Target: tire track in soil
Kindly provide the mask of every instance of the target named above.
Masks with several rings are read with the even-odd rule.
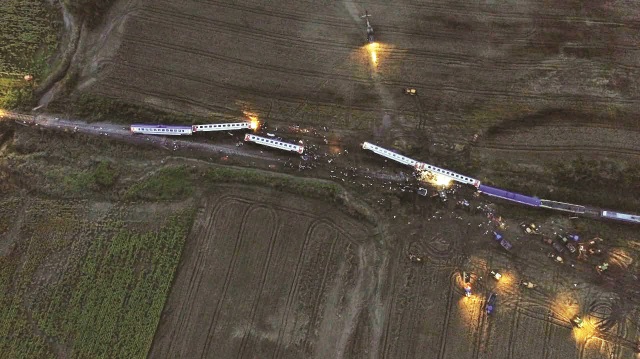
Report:
[[[213,34],[222,32],[235,35],[243,34],[250,39],[259,37],[261,43],[268,42],[281,45],[299,44],[310,45],[316,49],[322,48],[325,52],[342,50],[359,51],[363,46],[350,43],[340,43],[333,41],[302,39],[273,32],[265,32],[196,15],[182,14],[173,13],[162,8],[154,8],[150,7],[145,9],[147,16],[136,13],[136,18],[151,21],[154,25],[160,23],[169,24],[173,27],[179,26],[189,30],[195,29],[193,24],[202,24],[202,32],[212,32],[212,28],[217,29]],[[428,58],[437,63],[444,65],[455,65],[473,68],[486,69],[493,65],[495,69],[502,70],[510,69],[515,70],[562,70],[562,65],[541,64],[539,60],[528,60],[522,59],[507,61],[496,59],[490,62],[477,56],[455,53],[443,54],[442,52],[425,50],[413,48],[388,50],[383,47],[376,51],[380,54],[384,54],[385,59],[394,60],[406,60],[407,54],[412,58]],[[621,63],[614,63],[619,66],[626,69],[639,69],[640,65],[632,65]],[[504,45],[518,46],[522,44],[521,40],[517,39],[510,42],[505,42]],[[152,14],[165,15],[154,18]],[[184,24],[175,19],[184,19]],[[627,50],[638,50],[634,46]],[[569,64],[565,64],[567,69],[572,68]],[[450,40],[450,36],[444,36],[443,38]]]
[[[415,268],[405,262],[402,273],[406,275],[406,280],[404,285],[398,296],[402,296],[398,300],[403,302],[399,307],[400,313],[397,323],[399,323],[399,328],[396,332],[401,333],[402,331],[402,323],[408,323],[412,321],[407,319],[407,317],[412,312],[409,308],[410,302],[410,297],[409,292],[410,288],[413,288],[415,280]]]
[[[257,208],[265,209],[272,217],[272,223],[274,223],[274,230],[270,237],[270,240],[266,258],[261,273],[261,279],[258,291],[258,295],[253,304],[249,315],[250,319],[247,329],[241,341],[238,353],[237,353],[236,358],[242,358],[251,334],[251,330],[255,321],[256,311],[262,295],[267,278],[273,252],[274,246],[281,228],[280,217],[274,209],[267,206],[258,206]]]
[[[473,354],[473,359],[478,359],[480,355],[480,349],[482,345],[483,336],[485,335],[485,324],[487,317],[486,311],[483,309],[486,304],[486,299],[483,298],[481,303],[480,316],[480,320],[478,326],[478,330],[477,339],[475,343]]]
[[[405,320],[406,315],[410,315],[410,318],[416,318],[415,314],[420,303],[419,302],[420,295],[414,295],[410,301],[410,305],[406,306],[411,308],[403,312],[401,323],[410,323],[414,320]],[[407,351],[404,358],[411,358],[415,357],[414,355],[416,347],[415,345],[407,345]],[[410,325],[408,331],[406,335],[407,338],[414,338],[413,334],[414,334],[415,325]],[[408,267],[413,271],[414,275],[414,280],[417,281],[415,273],[417,272],[417,268],[413,267]],[[410,287],[415,288],[413,285]]]
[[[335,237],[331,245],[328,257],[327,258],[327,262],[323,271],[323,275],[320,283],[320,287],[317,295],[315,299],[314,304],[312,311],[311,317],[303,345],[304,345],[304,351],[307,353],[311,353],[312,347],[312,341],[310,340],[311,332],[315,325],[318,317],[318,308],[321,301],[325,286],[327,276],[333,255],[336,244],[341,234],[337,231]]]
[[[311,20],[307,13],[301,12],[293,12],[289,9],[279,9],[275,11],[243,5],[239,3],[229,3],[217,1],[202,1],[192,0],[192,2],[233,9],[260,15],[319,25],[328,25],[334,27],[353,28],[354,25],[350,18],[345,18],[325,15],[323,20]],[[634,30],[640,29],[640,25],[630,27],[628,23],[618,23],[591,18],[559,16],[547,16],[539,14],[510,13],[506,12],[498,13],[491,11],[478,11],[476,7],[464,7],[457,13],[473,19],[472,14],[482,12],[481,16],[510,20],[517,19],[544,21],[555,21],[559,23],[575,22],[584,23],[589,22],[590,26],[597,25],[617,27],[617,28],[628,27]],[[450,40],[455,39],[470,42],[477,41],[466,36],[444,31],[437,35],[430,33],[412,31],[412,29],[380,24],[376,26],[380,33],[408,35],[429,39],[445,39]],[[452,15],[450,2],[446,8],[439,7],[441,13]],[[430,14],[436,6],[430,5],[420,6],[420,9],[428,9]],[[492,29],[492,36],[499,38],[500,33]],[[543,46],[551,43],[540,41],[533,44]],[[504,37],[513,36],[512,32],[504,31]],[[633,46],[624,46],[623,49],[638,50]],[[537,32],[533,28],[525,37]],[[408,6],[403,3],[403,7]]]
[[[611,316],[613,311],[612,303],[602,299],[602,297],[596,297],[588,306],[587,312],[596,320],[594,324],[598,330],[603,330],[605,331],[610,329],[617,323]]]
[[[544,334],[543,359],[548,359],[550,352],[548,349],[551,341],[551,326],[553,323],[553,317],[546,316],[548,317],[541,319],[545,321]],[[554,272],[554,281],[551,283],[554,283],[551,292],[554,293],[557,291],[557,285],[554,284],[558,282],[559,273],[557,269]],[[533,317],[532,314],[528,316]]]
[[[501,9],[500,13],[490,10],[483,10],[476,6],[469,6],[447,2],[440,3],[432,1],[423,5],[407,4],[402,4],[402,8],[410,8],[418,10],[426,10],[430,13],[440,12],[447,15],[453,14],[462,15],[466,17],[476,17],[479,15],[489,18],[510,19],[519,19],[530,20],[534,15],[520,12],[508,12]],[[563,15],[543,14],[535,13],[535,19],[548,20],[560,22],[588,22],[594,24],[622,27],[628,27],[635,30],[640,30],[640,22],[636,21],[630,22],[634,25],[629,24],[629,21],[622,23],[602,20],[597,18],[591,17],[567,16]],[[373,5],[382,7],[399,6],[395,4],[391,5],[386,1],[349,1],[355,4],[362,4],[364,9],[368,5]]]
[[[492,150],[516,152],[529,152],[533,153],[558,152],[567,152],[571,151],[576,152],[591,152],[596,151],[600,153],[608,153],[624,155],[640,156],[640,150],[622,150],[618,147],[597,145],[585,146],[581,146],[577,145],[573,146],[545,146],[527,145],[526,147],[517,145],[487,144],[485,145],[473,146],[477,148]]]
[[[511,323],[510,334],[509,339],[507,345],[509,358],[514,358],[514,345],[517,340],[514,337],[519,320],[520,313],[519,310],[519,306],[521,294],[519,293],[517,296],[514,308],[513,319]]]
[[[535,13],[534,15],[520,12],[508,12],[501,9],[500,13],[490,10],[484,10],[480,9],[476,6],[468,6],[455,4],[448,2],[439,3],[435,2],[431,2],[428,4],[422,5],[406,4],[402,4],[402,8],[412,8],[418,10],[429,10],[430,13],[440,12],[447,15],[453,14],[468,17],[480,17],[503,19],[518,19],[531,20],[533,15],[537,19],[550,21],[565,22],[586,22],[595,24],[619,27],[627,27],[633,30],[640,30],[640,22],[636,21],[616,22],[590,17],[571,16]],[[368,5],[373,5],[383,7],[396,6],[398,5],[391,5],[385,1],[352,1],[353,3],[360,4],[364,7]]]
[[[185,300],[181,303],[186,303],[186,305],[181,305],[177,315],[176,330],[173,330],[170,336],[169,344],[167,352],[180,352],[173,350],[175,345],[182,345],[185,343],[176,343],[176,337],[178,334],[186,331],[189,324],[189,319],[195,300],[195,296],[199,289],[202,282],[202,271],[205,254],[209,248],[208,242],[203,244],[203,233],[210,233],[211,229],[215,228],[221,216],[218,215],[221,209],[223,204],[234,203],[233,199],[229,197],[226,198],[222,197],[210,211],[206,208],[210,206],[209,201],[204,210],[199,210],[199,215],[203,216],[208,213],[212,213],[207,221],[198,226],[198,230],[193,238],[200,239],[196,244],[199,247],[204,244],[206,250],[199,250],[195,259],[195,263],[192,268],[191,275],[189,275],[189,281]]]
[[[450,285],[449,286],[447,302],[445,316],[443,324],[441,331],[441,340],[438,355],[438,359],[443,359],[445,353],[447,336],[450,318],[453,305],[454,288],[456,281],[456,273],[452,273],[449,280]]]
[[[204,358],[209,351],[212,342],[214,337],[215,329],[215,325],[217,321],[230,284],[230,280],[235,270],[235,266],[237,261],[239,249],[240,249],[249,214],[253,211],[254,208],[248,207],[242,216],[241,227],[236,238],[236,241],[229,267],[228,267],[223,286],[222,293],[218,302],[209,326],[207,330],[207,336],[200,357]]]
[[[254,62],[231,57],[209,51],[201,50],[185,46],[156,41],[148,38],[138,37],[135,39],[128,38],[123,40],[123,47],[128,43],[134,44],[132,50],[141,46],[154,47],[164,49],[173,50],[173,52],[182,52],[186,54],[202,56],[208,59],[214,59],[220,61],[262,70],[277,72],[320,79],[329,79],[338,81],[342,81],[346,79],[356,83],[366,84],[370,82],[369,77],[358,77],[345,74],[331,73],[326,73],[310,69],[298,69],[281,66],[271,65],[261,62]]]
[[[242,5],[238,3],[227,3],[215,1],[200,1],[192,0],[192,2],[231,9],[276,18],[291,20],[307,24],[321,25],[325,25],[333,27],[340,27],[346,29],[344,31],[353,30],[355,25],[351,18],[347,18],[332,16],[324,16],[324,19],[318,19],[314,20],[309,17],[308,13],[297,12],[293,12],[289,9],[278,9],[278,11],[271,11],[264,8],[259,8]],[[436,34],[432,32],[417,32],[411,28],[402,28],[398,26],[388,25],[375,25],[380,33],[389,34],[405,35],[427,39],[434,39],[459,40],[465,42],[473,42],[477,40],[471,39],[464,35],[443,31]],[[492,36],[496,39],[500,39],[502,34],[507,37],[513,34],[508,32],[500,33],[492,31]],[[536,32],[532,29],[530,33],[522,37],[526,38]],[[631,49],[636,49],[630,46]]]
[[[397,293],[393,292],[390,299],[390,308],[387,317],[385,321],[386,325],[383,337],[383,341],[382,348],[383,346],[382,357],[383,359],[388,357],[389,348],[391,344],[390,344],[389,340],[392,324],[391,320],[394,316],[393,315],[395,310],[397,309],[396,306],[397,301],[396,300]],[[401,266],[402,258],[404,258],[403,253],[399,251],[398,255],[396,256],[396,260],[392,268],[399,268]],[[390,282],[395,284],[395,278]],[[405,272],[400,272],[403,274]]]
[[[159,75],[165,78],[171,77],[201,84],[207,86],[221,88],[245,94],[249,94],[267,99],[275,99],[286,101],[296,100],[300,102],[304,102],[336,108],[345,109],[346,105],[339,105],[331,101],[326,101],[318,99],[311,101],[303,97],[290,95],[286,97],[280,96],[251,88],[242,87],[196,76],[177,72],[155,67],[148,65],[137,64],[130,62],[116,64],[122,68],[129,68],[137,70],[140,72],[147,72]],[[535,94],[515,94],[505,91],[495,91],[487,90],[469,89],[452,86],[446,86],[438,89],[434,85],[418,84],[415,86],[430,90],[451,93],[468,94],[498,100],[517,100],[528,99],[547,100],[556,102],[560,100],[570,100],[576,102],[582,102],[588,99],[592,104],[603,103],[612,104],[611,98],[600,96],[561,95],[555,94],[551,95]],[[137,88],[131,84],[130,77],[125,76],[120,82],[123,87]],[[405,83],[394,81],[380,81],[379,84],[390,86],[400,86]],[[617,99],[614,103],[621,104],[634,104],[640,102],[640,100],[625,100]],[[365,111],[371,111],[371,106],[359,106],[358,109]],[[110,76],[109,81],[115,81],[114,76]],[[134,92],[150,92],[142,89]],[[176,96],[170,95],[166,95],[170,98]]]
[[[305,234],[305,239],[301,250],[298,256],[291,287],[287,296],[287,300],[285,306],[275,346],[275,350],[273,354],[272,358],[279,358],[282,347],[282,341],[291,310],[291,306],[297,293],[299,285],[299,279],[301,270],[306,254],[311,235],[317,226],[324,223],[328,223],[324,219],[317,219],[310,224]]]
[[[259,201],[247,200],[240,198],[234,197],[237,201],[250,204],[255,204],[259,203],[264,205],[269,206],[277,210],[290,213],[318,221],[323,222],[334,228],[349,242],[356,245],[360,245],[362,243],[356,241],[340,226],[333,220],[328,218],[319,218],[316,216],[302,210],[298,210],[290,207],[286,207],[275,204],[268,203]]]

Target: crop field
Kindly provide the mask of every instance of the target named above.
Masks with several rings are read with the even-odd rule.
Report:
[[[174,212],[175,206],[153,212],[143,205],[125,206],[107,202],[69,201],[50,200],[25,197],[7,197],[0,199],[2,224],[0,268],[1,304],[0,349],[5,357],[142,357],[148,352],[190,223],[189,207],[184,204]]]
[[[81,81],[82,91],[154,107],[206,116],[239,115],[248,110],[272,121],[303,124],[319,124],[346,129],[368,131],[389,114],[393,128],[411,132],[420,123],[434,139],[465,143],[474,135],[511,119],[529,116],[547,117],[545,110],[560,109],[570,111],[565,120],[578,127],[598,114],[611,128],[635,120],[639,101],[638,86],[628,79],[637,78],[640,67],[636,32],[640,11],[630,4],[593,1],[553,1],[549,2],[519,1],[515,3],[452,1],[326,2],[320,1],[278,2],[207,0],[174,1],[150,0],[133,2],[120,12],[128,16],[117,18],[118,32],[110,31],[114,48],[91,56],[91,70]],[[363,12],[369,11],[378,43],[375,63],[365,41]],[[408,86],[417,88],[418,96],[403,96],[402,89]],[[587,147],[588,134],[576,133],[576,141]],[[553,138],[548,146],[563,145]],[[610,148],[629,146],[614,142]],[[518,141],[504,139],[507,145]]]
[[[375,351],[376,323],[368,323],[383,308],[369,306],[376,302],[372,295],[379,275],[375,270],[380,256],[366,240],[371,230],[348,219],[312,207],[313,202],[301,201],[299,197],[283,196],[276,198],[252,188],[234,187],[207,200],[205,207],[200,210],[167,304],[150,353],[150,357],[206,357],[217,358],[248,357],[338,357],[351,350],[359,350],[373,344],[370,350]]]

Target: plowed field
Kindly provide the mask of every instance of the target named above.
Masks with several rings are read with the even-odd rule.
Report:
[[[242,110],[250,110],[270,119],[292,123],[315,123],[350,128],[369,129],[387,113],[398,128],[413,129],[420,121],[435,138],[464,142],[478,131],[514,117],[554,108],[582,111],[616,111],[609,120],[615,124],[620,117],[635,118],[628,113],[637,113],[640,92],[632,79],[640,74],[640,58],[637,45],[640,10],[629,3],[593,1],[497,2],[437,1],[418,2],[406,0],[367,2],[345,1],[297,1],[293,2],[206,0],[171,1],[161,0],[136,0],[120,11],[128,17],[115,17],[110,34],[112,47],[92,47],[82,50],[94,54],[83,82],[92,77],[99,79],[90,87],[81,87],[86,91],[162,108],[205,115],[219,114],[240,115]],[[375,65],[366,46],[365,23],[360,17],[366,10],[370,13],[378,45]],[[418,88],[418,97],[402,95],[405,86]],[[579,115],[568,119],[575,124],[585,122]]]
[[[276,200],[252,189],[211,198],[201,212],[187,247],[151,351],[151,357],[266,358],[339,357],[352,345],[368,347],[379,339],[379,329],[365,318],[375,318],[383,308],[371,297],[379,276],[374,270],[379,259],[371,244],[364,244],[370,229],[327,212],[313,210],[297,198],[285,196]]]

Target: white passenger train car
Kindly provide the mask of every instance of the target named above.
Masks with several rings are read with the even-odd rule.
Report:
[[[161,135],[192,135],[192,126],[176,126],[154,125],[134,124],[130,126],[131,132],[135,134]]]
[[[400,163],[406,165],[414,167],[418,162],[410,158],[401,155],[391,151],[370,143],[364,142],[362,146],[363,149],[371,151],[377,154]]]
[[[250,134],[246,134],[244,140],[249,142],[253,142],[262,145],[283,150],[295,152],[302,154],[304,151],[304,146],[297,145],[285,142],[267,138]]]
[[[428,171],[449,177],[454,181],[475,186],[476,188],[480,186],[480,181],[457,173],[411,159],[411,158],[404,156],[367,142],[363,142],[362,149],[370,150],[375,153],[405,165],[411,166],[420,171]]]
[[[239,123],[231,123],[213,124],[193,125],[192,128],[193,132],[200,132],[221,131],[239,130],[246,129],[253,129],[252,122],[241,122]]]
[[[619,220],[632,223],[636,223],[640,224],[640,216],[638,215],[629,214],[616,212],[612,211],[602,210],[601,213],[601,217],[606,218],[617,220]]]

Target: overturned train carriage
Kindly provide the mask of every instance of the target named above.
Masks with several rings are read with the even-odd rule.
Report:
[[[536,207],[540,207],[541,203],[540,199],[512,192],[507,191],[502,189],[496,188],[481,184],[478,188],[480,192],[485,194],[491,196],[518,203]]]

